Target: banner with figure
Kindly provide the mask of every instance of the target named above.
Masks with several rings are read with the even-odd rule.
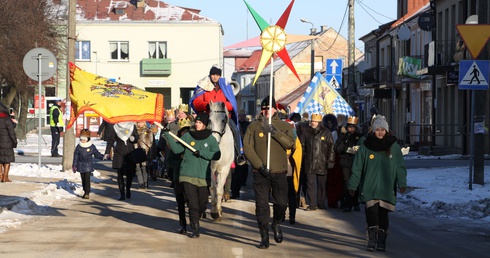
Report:
[[[315,113],[323,115],[328,114],[332,114],[336,115],[342,114],[346,116],[354,115],[354,111],[331,84],[329,84],[320,72],[316,72],[303,96],[294,111],[296,113],[302,114],[307,111],[310,116]]]
[[[71,62],[69,64],[71,85],[70,90],[71,105],[70,120],[67,126],[70,129],[80,114],[88,110],[93,111],[108,122],[113,123],[133,121],[161,122],[164,114],[164,100],[163,95],[145,91],[132,85],[115,82],[103,77],[84,71]]]

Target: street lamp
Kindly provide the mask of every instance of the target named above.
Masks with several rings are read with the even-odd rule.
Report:
[[[313,78],[314,74],[314,61],[315,63],[314,56],[315,56],[314,49],[314,39],[312,39],[311,42],[311,79]],[[312,35],[316,34],[316,30],[313,23],[303,18],[301,18],[300,21],[304,23],[308,23],[311,24],[310,35]]]
[[[98,58],[97,51],[93,51],[93,53],[95,56],[95,73],[97,76],[97,68]]]

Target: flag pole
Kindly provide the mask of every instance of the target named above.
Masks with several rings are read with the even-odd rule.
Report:
[[[272,125],[272,108],[273,88],[273,60],[273,55],[271,55],[271,69],[270,76],[269,103],[269,110],[268,115],[269,113],[268,122],[271,127]],[[269,130],[268,134],[267,145],[267,169],[270,169],[270,157],[271,133]]]

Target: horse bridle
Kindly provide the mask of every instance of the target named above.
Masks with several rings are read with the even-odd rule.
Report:
[[[219,135],[221,139],[224,134],[225,134],[226,130],[226,125],[228,122],[228,116],[225,115],[225,126],[224,126],[222,131],[221,132],[213,130],[212,129],[212,133],[215,133]],[[225,113],[226,115],[226,112],[224,111],[212,111],[210,112],[221,113]]]

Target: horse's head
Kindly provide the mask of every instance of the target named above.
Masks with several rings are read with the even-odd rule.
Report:
[[[226,127],[228,122],[229,116],[228,111],[224,102],[214,102],[210,101],[209,106],[209,123],[208,127],[215,135],[215,137],[217,133],[219,137],[216,137],[218,141],[218,143],[220,139],[226,131]]]

